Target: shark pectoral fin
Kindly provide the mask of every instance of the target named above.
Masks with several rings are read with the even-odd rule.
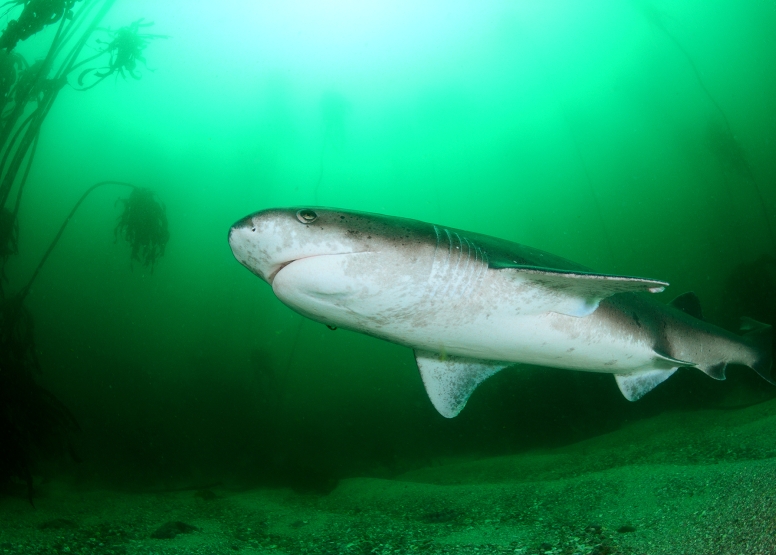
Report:
[[[452,356],[441,358],[439,354],[427,351],[415,350],[415,356],[422,379],[428,395],[433,405],[442,416],[449,418],[457,416],[466,404],[471,394],[480,383],[497,372],[511,365],[510,363],[497,362]]]
[[[654,369],[638,371],[627,374],[615,374],[615,378],[618,386],[624,397],[630,401],[635,401],[639,399],[658,385],[670,377],[677,369],[677,368],[667,370],[659,369]]]
[[[530,282],[543,288],[548,294],[543,296],[532,309],[537,311],[542,310],[577,317],[584,317],[594,312],[602,300],[617,293],[640,292],[648,292],[657,293],[663,291],[668,284],[667,282],[633,277],[558,270],[521,266],[502,266],[501,269],[511,272],[515,279]]]

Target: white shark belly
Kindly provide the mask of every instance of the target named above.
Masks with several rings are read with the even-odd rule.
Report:
[[[376,256],[372,253],[317,257],[296,261],[276,276],[273,288],[279,299],[298,312],[322,323],[364,333],[413,348],[448,355],[495,361],[530,364],[604,373],[627,373],[650,367],[655,354],[643,338],[630,337],[611,328],[593,313],[582,318],[549,312],[532,312],[524,308],[536,305],[537,292],[531,289],[503,298],[497,277],[480,282],[476,290],[461,291],[453,286],[440,287],[429,279],[421,280],[412,272],[402,274],[385,261],[381,261],[380,271],[364,271],[364,263],[374,264]],[[422,267],[421,277],[428,272],[428,267]]]
[[[497,316],[468,322],[460,322],[460,313],[456,311],[444,317],[438,313],[440,322],[432,321],[421,327],[410,329],[389,324],[371,329],[362,326],[355,329],[416,349],[475,359],[528,364],[603,373],[628,373],[652,367],[656,354],[646,341],[619,334],[616,330],[601,330],[602,323],[592,315],[585,317],[585,322],[567,322],[574,317],[551,313],[503,318]],[[558,320],[565,320],[562,327],[557,325]]]

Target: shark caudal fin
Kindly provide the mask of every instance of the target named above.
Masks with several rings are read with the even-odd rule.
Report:
[[[740,330],[745,333],[738,338],[741,343],[738,357],[712,363],[700,364],[696,367],[715,380],[725,380],[728,364],[737,364],[749,367],[771,384],[776,385],[776,381],[772,376],[773,331],[770,325],[762,323],[750,318],[742,317]]]
[[[757,321],[753,319],[745,317],[741,319],[741,331],[745,332],[744,339],[750,346],[754,348],[757,354],[756,358],[749,366],[753,369],[764,379],[770,383],[776,385],[776,380],[772,377],[773,357],[773,331],[771,326]]]

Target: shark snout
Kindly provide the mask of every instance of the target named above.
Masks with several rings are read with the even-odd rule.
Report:
[[[253,217],[249,215],[239,220],[233,224],[230,228],[228,235],[229,241],[231,245],[233,233],[237,230],[249,228],[255,228],[253,221]]]
[[[287,266],[298,260],[316,256],[350,254],[369,250],[358,239],[362,234],[357,230],[344,230],[340,221],[346,216],[329,217],[336,224],[327,226],[324,209],[296,208],[288,209],[272,209],[256,212],[239,220],[232,225],[228,233],[229,244],[235,258],[250,271],[271,285],[276,275]]]
[[[228,241],[233,254],[239,262],[257,276],[266,281],[267,277],[266,266],[257,254],[256,238],[254,237],[256,230],[255,224],[252,217],[248,216],[238,221],[230,227],[228,234]]]

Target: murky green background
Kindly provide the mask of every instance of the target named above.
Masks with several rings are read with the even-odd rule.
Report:
[[[102,187],[83,205],[30,293],[44,383],[72,409],[83,428],[75,444],[84,461],[66,471],[90,479],[130,484],[226,479],[323,487],[343,475],[384,475],[454,457],[509,453],[595,435],[668,408],[689,409],[772,392],[758,377],[736,372],[726,384],[684,370],[636,405],[623,400],[611,377],[534,369],[504,371],[480,387],[458,419],[445,420],[434,411],[424,391],[410,350],[304,320],[277,301],[268,287],[234,261],[225,238],[230,224],[251,212],[272,206],[323,205],[411,217],[506,238],[576,260],[600,271],[670,280],[665,300],[690,289],[699,294],[709,319],[731,327],[742,313],[767,320],[776,305],[770,287],[776,280],[772,259],[732,272],[776,251],[768,228],[776,222],[776,4],[772,1],[513,1],[332,2],[290,1],[119,0],[103,23],[115,29],[143,16],[170,39],[152,42],[141,81],[110,78],[87,93],[64,89],[46,121],[21,210],[20,254],[8,263],[9,291],[24,284],[68,211],[88,185],[105,179],[123,180],[154,189],[166,204],[172,239],[152,274],[129,260],[129,247],[112,235],[124,190]],[[32,39],[18,48],[29,58],[43,45]]]

